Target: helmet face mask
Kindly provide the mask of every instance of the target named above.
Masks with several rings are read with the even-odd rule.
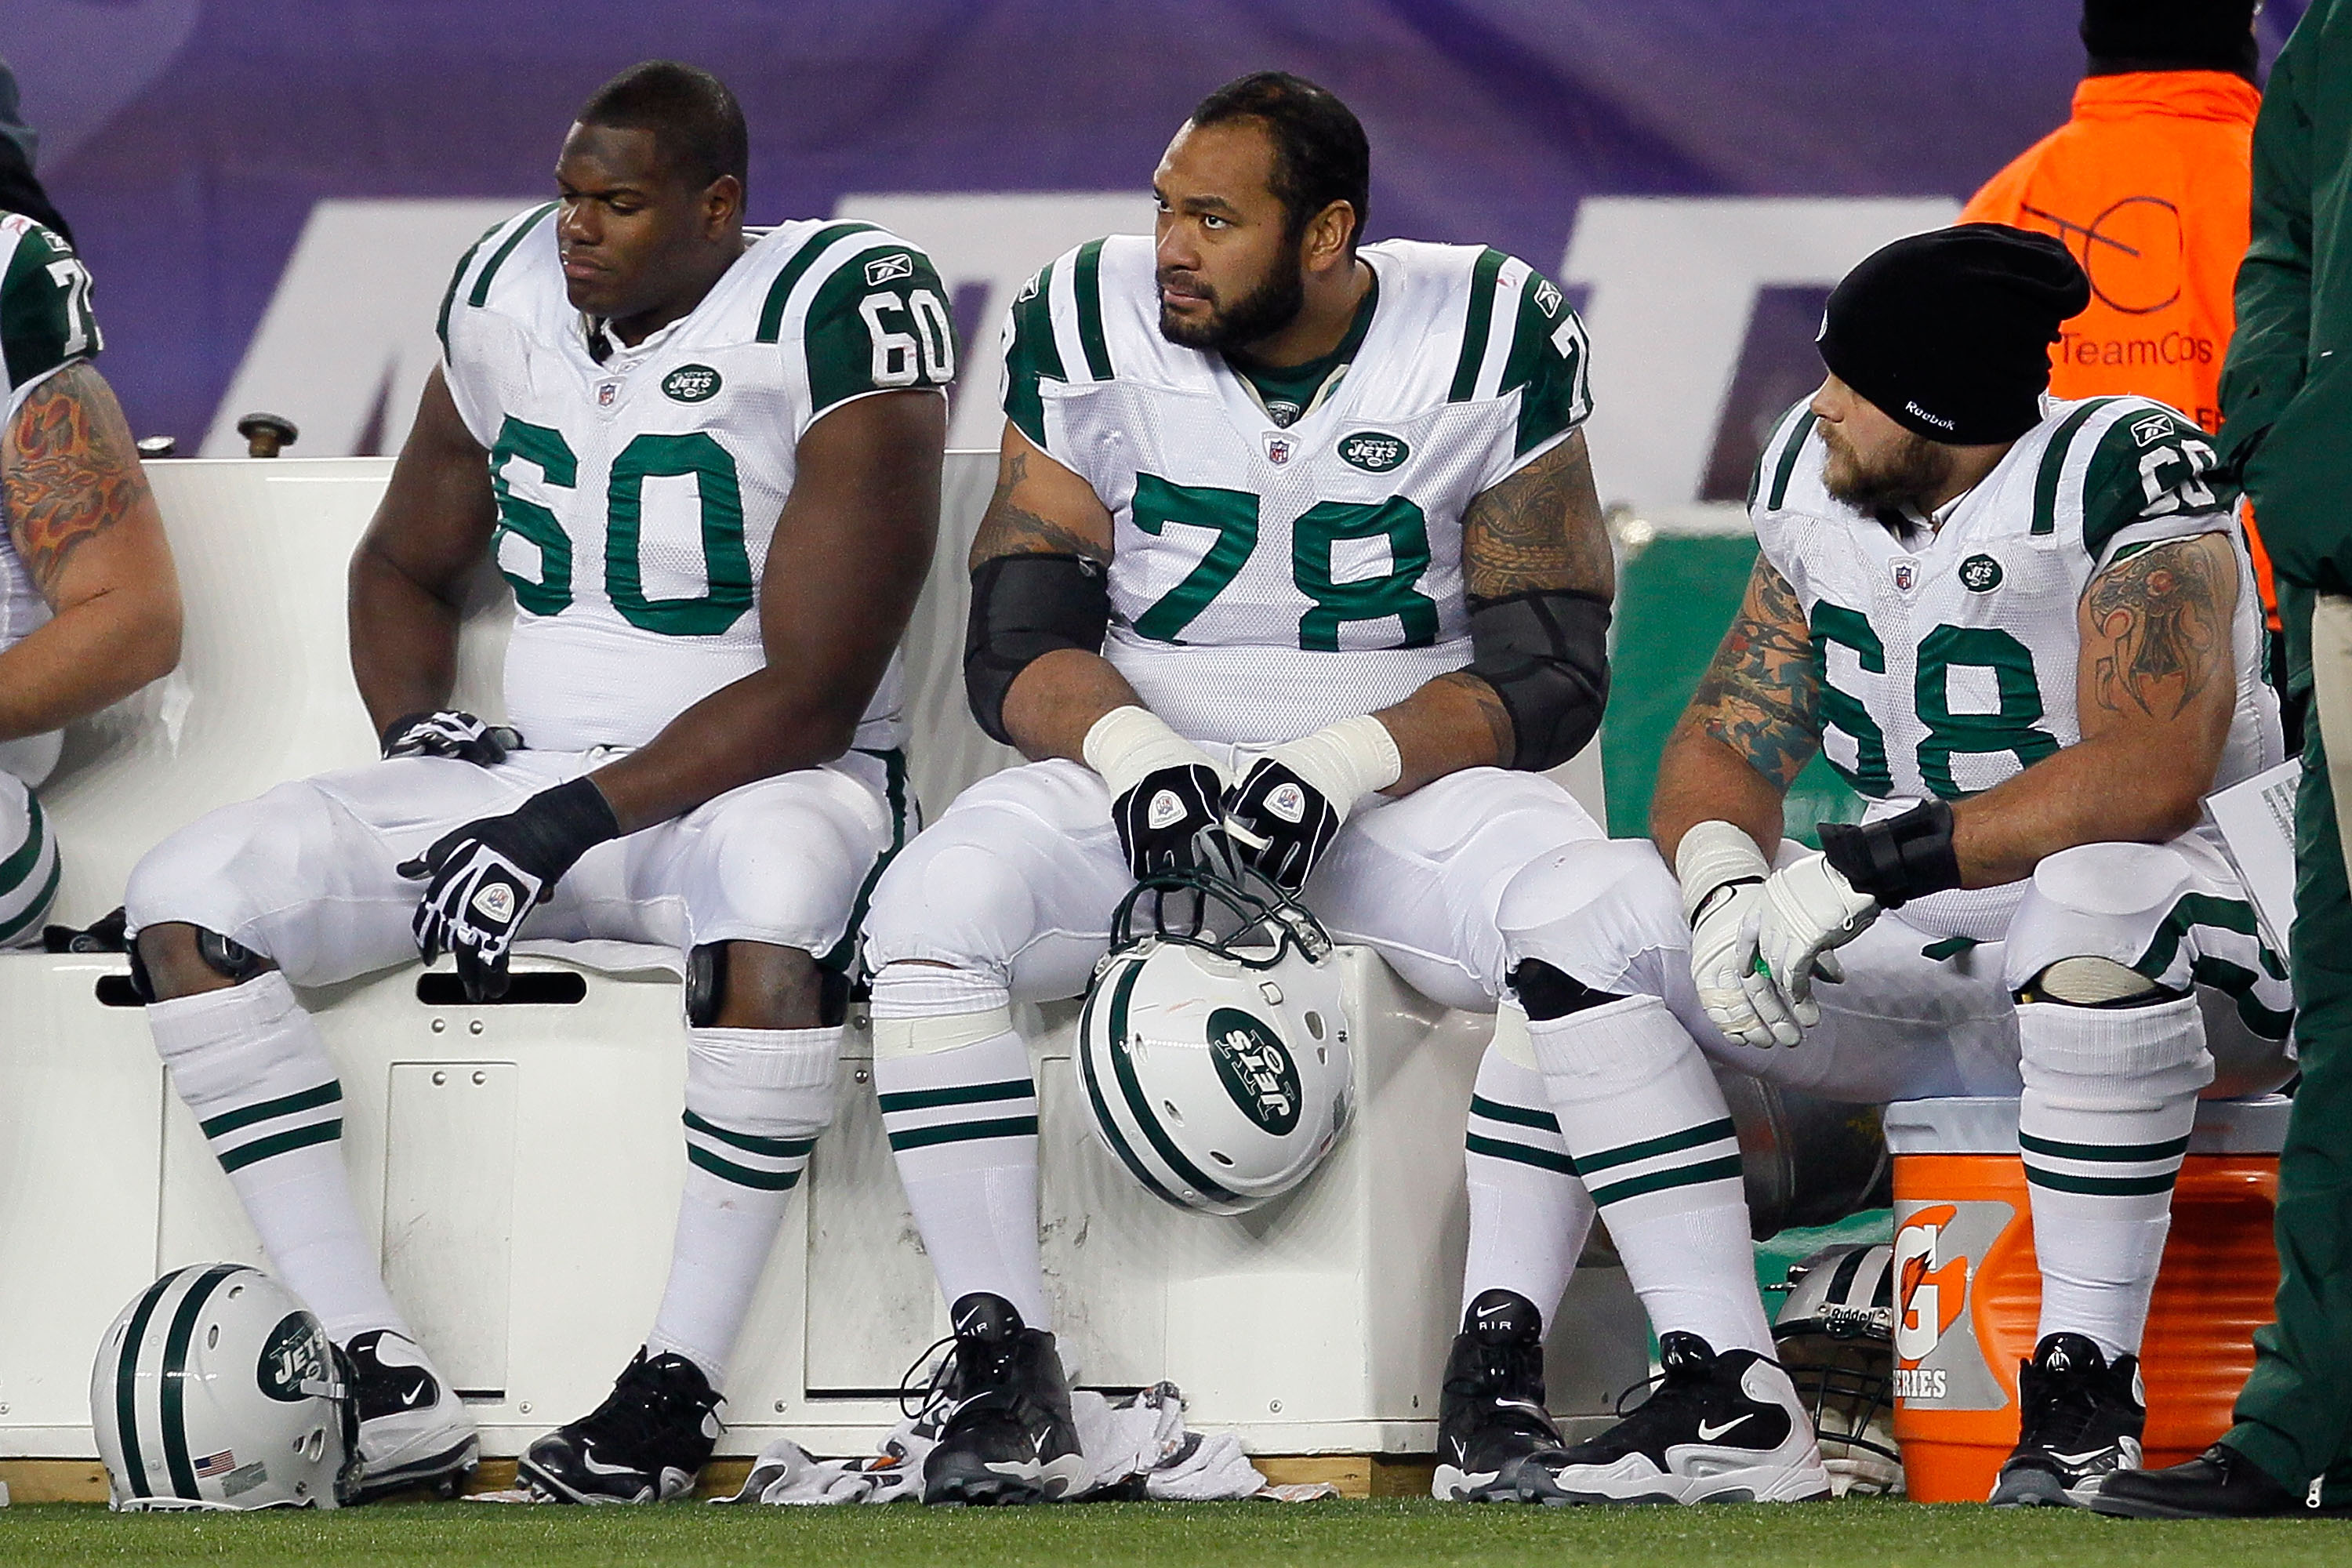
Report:
[[[1143,879],[1114,915],[1111,949],[1098,964],[1079,1023],[1078,1068],[1097,1132],[1108,1148],[1152,1193],[1176,1206],[1223,1215],[1241,1214],[1298,1186],[1336,1143],[1353,1116],[1353,1059],[1341,976],[1330,939],[1309,911],[1277,891],[1266,895],[1202,872],[1174,872]]]
[[[109,1478],[110,1506],[118,1510],[339,1507],[355,1496],[359,1477],[356,1406],[346,1363],[314,1317],[279,1284],[248,1266],[195,1265],[166,1274],[128,1304],[100,1341],[90,1384],[93,1427]]]
[[[1893,1435],[1893,1279],[1891,1246],[1844,1244],[1826,1247],[1791,1268],[1790,1294],[1782,1304],[1774,1326],[1775,1352],[1811,1416],[1835,1494],[1899,1493],[1903,1489],[1902,1461]]]

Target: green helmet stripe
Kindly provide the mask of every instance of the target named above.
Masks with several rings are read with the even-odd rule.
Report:
[[[1094,1110],[1096,1121],[1119,1159],[1150,1192],[1174,1206],[1186,1207],[1180,1198],[1167,1188],[1134,1152],[1115,1121],[1095,1070],[1093,1053],[1085,1047],[1090,1037],[1093,1012],[1099,991],[1098,986],[1088,994],[1079,1023],[1080,1048],[1077,1053],[1081,1075]],[[1120,984],[1129,985],[1142,965],[1131,963]]]
[[[140,1300],[125,1333],[118,1363],[115,1396],[115,1413],[125,1479],[136,1497],[152,1497],[139,1444],[135,1394],[137,1364],[147,1327],[163,1295],[181,1276],[176,1271],[157,1280]]]
[[[185,1363],[202,1308],[222,1281],[231,1275],[247,1270],[247,1266],[222,1264],[207,1268],[181,1300],[165,1342],[160,1394],[164,1458],[176,1494],[193,1500],[201,1495],[184,1432]]]
[[[1139,962],[1127,970],[1114,994],[1109,1019],[1110,1058],[1124,1097],[1150,1144],[1182,1180],[1216,1201],[1231,1203],[1243,1201],[1193,1165],[1165,1134],[1134,1071],[1126,1046],[1128,1010],[1131,992],[1143,969]]]

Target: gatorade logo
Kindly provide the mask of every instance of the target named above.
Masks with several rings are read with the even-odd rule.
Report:
[[[1894,1393],[1906,1405],[1951,1410],[1998,1410],[2010,1404],[2009,1395],[1987,1364],[1969,1319],[1969,1291],[1977,1269],[2017,1213],[2011,1205],[1994,1200],[1898,1205],[1898,1226],[1892,1259],[1895,1289]]]

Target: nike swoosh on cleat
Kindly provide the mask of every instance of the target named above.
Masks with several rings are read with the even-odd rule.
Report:
[[[421,1379],[416,1384],[400,1398],[401,1408],[411,1409],[420,1406],[433,1388],[430,1379]]]
[[[2058,1463],[2078,1468],[2100,1459],[2116,1456],[2116,1450],[2110,1447],[2104,1447],[2079,1454],[2063,1454],[2050,1451],[2048,1457]]]
[[[1714,1442],[1752,1418],[1752,1413],[1736,1418],[1721,1426],[1712,1426],[1702,1418],[1697,1426],[1697,1438],[1703,1442]]]
[[[636,1474],[634,1467],[626,1464],[615,1464],[600,1461],[583,1451],[578,1457],[582,1467],[592,1474],[602,1475]]]

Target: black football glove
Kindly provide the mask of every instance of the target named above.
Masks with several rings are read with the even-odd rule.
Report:
[[[428,965],[446,950],[470,1001],[496,1000],[509,989],[508,955],[520,924],[589,848],[620,835],[610,805],[592,780],[583,777],[535,795],[509,815],[475,820],[446,834],[421,856],[396,868],[403,878],[429,880],[412,923],[420,955]]]
[[[1225,809],[1223,827],[1242,862],[1288,894],[1297,894],[1341,826],[1341,816],[1324,794],[1287,766],[1269,756],[1257,760],[1231,795]]]
[[[1199,763],[1161,767],[1147,774],[1114,801],[1112,816],[1132,874],[1139,879],[1156,872],[1172,869],[1203,869],[1231,877],[1236,864],[1234,853],[1221,826],[1223,784],[1214,768]]]
[[[488,767],[504,762],[510,752],[523,748],[523,736],[509,727],[490,725],[470,713],[454,710],[404,715],[386,727],[382,737],[383,760],[416,756],[449,758]]]

